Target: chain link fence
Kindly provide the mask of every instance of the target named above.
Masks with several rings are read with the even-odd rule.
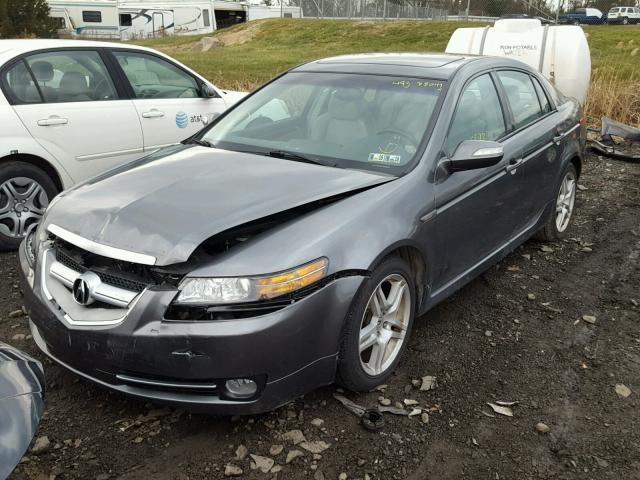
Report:
[[[413,19],[448,20],[491,21],[506,15],[527,15],[553,21],[555,20],[558,1],[536,0],[283,0],[284,5],[300,7],[303,18],[340,18],[369,20],[373,19],[384,20],[409,20]],[[561,4],[561,10],[567,10],[574,7],[567,4],[575,0],[559,0]]]
[[[320,18],[381,19],[420,19],[447,20],[447,8],[428,2],[414,2],[387,0],[292,0],[290,4],[301,7],[303,16]]]

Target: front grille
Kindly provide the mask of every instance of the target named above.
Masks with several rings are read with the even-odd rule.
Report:
[[[95,273],[98,275],[103,282],[109,285],[130,291],[141,292],[149,286],[153,285],[153,283],[147,283],[108,272],[97,270],[99,269],[91,269]],[[71,269],[78,272],[83,273],[90,269],[83,265],[61,249],[56,249],[56,260]]]
[[[184,275],[166,271],[161,268],[124,261],[98,255],[82,249],[59,238],[55,238],[53,246],[57,262],[79,273],[90,271],[98,275],[103,283],[122,289],[134,292],[141,292],[147,288],[157,286],[176,287]]]

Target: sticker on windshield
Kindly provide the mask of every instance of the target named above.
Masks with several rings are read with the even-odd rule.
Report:
[[[392,155],[380,153],[370,153],[368,157],[368,161],[374,163],[394,164],[397,165],[401,163],[401,155]]]
[[[182,112],[177,112],[179,113],[176,113],[175,121],[177,126],[182,129],[187,127],[189,122],[189,118],[186,113]]]
[[[393,80],[391,85],[405,89],[408,89],[414,87],[421,88],[434,89],[438,91],[442,91],[443,84],[442,82],[429,80],[405,79],[398,80]]]

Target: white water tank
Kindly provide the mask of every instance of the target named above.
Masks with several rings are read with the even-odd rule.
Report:
[[[487,55],[509,57],[523,62],[539,71],[564,94],[575,98],[583,104],[586,98],[591,72],[591,61],[589,48],[584,31],[578,26],[559,26],[543,25],[538,19],[502,19],[496,21],[493,27],[467,28],[458,28],[451,37],[446,48],[446,53]]]

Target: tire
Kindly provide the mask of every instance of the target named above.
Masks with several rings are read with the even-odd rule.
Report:
[[[397,365],[407,345],[414,319],[416,307],[416,291],[412,273],[405,261],[398,257],[392,255],[381,262],[370,277],[364,282],[355,298],[345,321],[338,361],[337,383],[352,391],[368,391],[381,384],[389,377]],[[380,298],[375,294],[380,291],[390,303],[396,298],[398,307],[395,311],[387,311],[387,317],[378,316],[379,322],[373,314],[376,304],[375,300]],[[367,338],[374,343],[360,352],[361,334],[364,334],[363,340]],[[393,296],[392,292],[399,292],[403,285],[402,298]],[[369,326],[369,336],[363,327]],[[386,339],[387,343],[384,349],[382,346]],[[384,352],[377,355],[373,352]],[[380,361],[374,362],[377,357]]]
[[[629,19],[627,18],[623,18],[622,20],[622,24],[624,25],[628,25],[629,23]]]
[[[38,222],[48,203],[58,192],[55,183],[43,170],[29,163],[18,161],[11,161],[0,164],[0,250],[9,251],[17,249],[21,242],[28,227]]]
[[[549,242],[557,241],[565,237],[575,214],[575,198],[577,187],[577,182],[578,178],[575,166],[570,162],[562,173],[561,180],[556,190],[557,193],[555,197],[554,209],[549,216],[547,223],[539,230],[535,236],[539,240]],[[568,202],[564,204],[568,211],[569,216],[560,222],[559,218],[560,212],[556,209],[562,194]],[[566,191],[566,183],[567,179],[572,180],[572,188],[569,199],[566,199],[566,194],[562,193],[564,188]]]

